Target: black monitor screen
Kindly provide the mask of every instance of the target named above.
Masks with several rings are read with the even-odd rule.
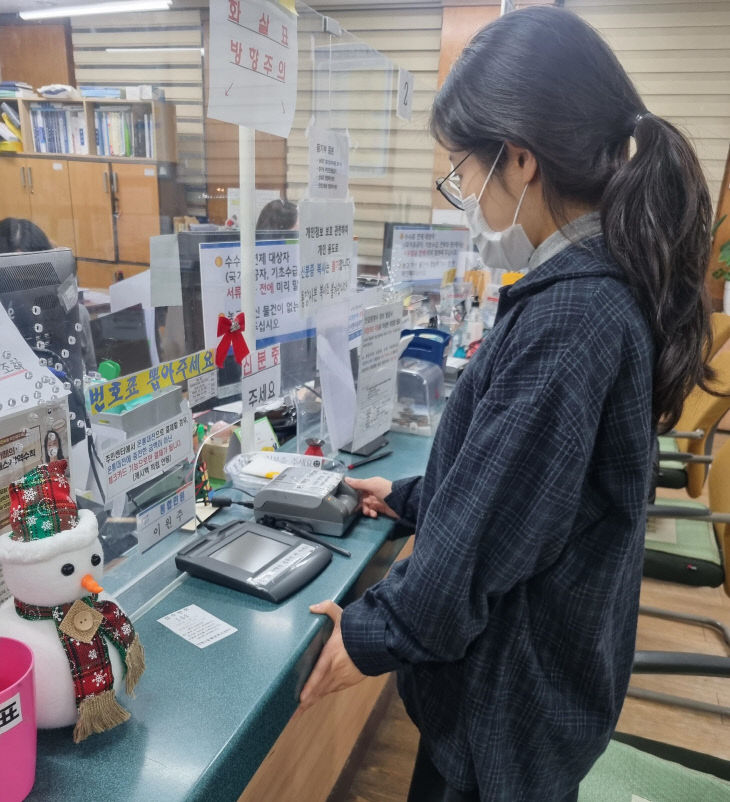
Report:
[[[102,316],[91,321],[92,336],[98,361],[111,360],[118,363],[121,369],[121,375],[127,375],[151,367],[152,363],[149,344],[146,331],[144,311],[141,304],[136,304],[125,309]]]
[[[211,558],[240,568],[253,574],[287,550],[290,546],[279,541],[250,532],[246,532],[211,554]]]

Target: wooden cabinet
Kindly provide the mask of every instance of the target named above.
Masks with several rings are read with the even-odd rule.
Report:
[[[152,165],[115,162],[111,164],[112,174],[112,184],[115,201],[118,253],[119,262],[149,263],[150,258],[149,238],[160,234],[160,201],[158,189],[158,168]]]
[[[46,234],[54,245],[68,247],[76,254],[76,243],[74,227],[74,218],[69,181],[69,164],[64,160],[38,160],[26,159],[25,163],[27,179],[27,190],[30,196],[32,219]]]
[[[41,228],[54,245],[66,247],[76,251],[74,219],[69,181],[68,163],[64,160],[41,160],[18,158],[2,158],[0,162],[0,185],[4,189],[0,195],[0,219],[10,216],[29,219]]]
[[[71,192],[73,207],[73,217],[76,239],[75,255],[81,258],[116,262],[116,246],[113,215],[110,165],[106,162],[82,161],[68,161]]]
[[[2,157],[0,161],[0,204],[0,219],[10,217],[31,219],[30,196],[26,189],[26,179],[25,163],[23,159],[12,157]]]

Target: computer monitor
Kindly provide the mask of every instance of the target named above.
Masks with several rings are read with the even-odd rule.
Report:
[[[464,259],[464,255],[473,252],[473,246],[468,229],[460,226],[435,224],[397,223],[384,223],[384,242],[382,262],[382,273],[391,276],[397,282],[403,282],[411,284],[432,283],[440,284],[445,272],[458,266],[460,259]]]
[[[80,322],[75,257],[67,247],[43,251],[4,253],[0,254],[0,300],[20,333],[37,356],[45,361],[59,377],[70,384],[69,409],[73,416],[71,431],[72,445],[85,437],[85,410],[83,396],[84,361],[82,348],[88,335]]]
[[[144,310],[141,303],[96,318],[90,322],[96,356],[99,361],[112,360],[120,365],[122,375],[126,375],[152,367],[152,359],[147,334]]]

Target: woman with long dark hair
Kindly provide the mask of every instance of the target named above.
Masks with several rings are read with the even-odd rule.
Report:
[[[379,477],[357,482],[365,515],[387,514],[417,522],[413,555],[343,611],[329,601],[311,608],[334,619],[335,629],[300,697],[303,707],[368,675],[397,670],[400,694],[422,735],[409,800],[487,800],[500,802],[576,800],[579,783],[609,741],[621,710],[632,667],[644,546],[645,512],[656,432],[674,424],[689,389],[712,378],[705,361],[710,335],[703,287],[710,246],[711,203],[697,158],[680,131],[649,111],[608,46],[591,27],[566,10],[535,7],[505,15],[478,33],[457,62],[434,102],[431,131],[449,151],[454,170],[437,185],[453,204],[465,210],[474,240],[488,266],[530,271],[523,279],[501,291],[496,323],[454,389],[436,436],[424,476],[391,483]]]

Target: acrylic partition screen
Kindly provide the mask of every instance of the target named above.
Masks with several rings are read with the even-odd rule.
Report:
[[[122,565],[191,518],[195,496],[225,480],[226,442],[245,404],[267,425],[256,430],[263,446],[293,438],[297,419],[321,431],[322,408],[317,369],[317,324],[328,320],[329,334],[345,331],[346,346],[327,340],[356,369],[363,302],[343,323],[330,311],[355,297],[357,287],[377,283],[383,271],[383,235],[385,223],[430,224],[432,146],[427,131],[428,111],[435,87],[437,50],[424,80],[401,70],[393,51],[385,55],[370,44],[389,27],[387,14],[353,16],[364,35],[352,36],[339,21],[292,0],[216,0],[210,4],[187,2],[162,11],[80,16],[63,21],[71,35],[53,40],[59,73],[38,75],[32,57],[10,63],[0,54],[3,77],[16,82],[2,91],[3,134],[16,128],[0,146],[0,174],[8,190],[0,204],[0,218],[23,219],[21,251],[62,246],[76,258],[76,285],[69,290],[58,276],[49,285],[66,287],[63,315],[74,314],[74,354],[82,354],[62,376],[77,390],[70,453],[73,485],[100,520],[107,564]],[[253,281],[241,281],[241,193],[255,191],[255,235]],[[54,355],[44,354],[63,333],[34,330],[30,299],[26,340],[55,367]],[[255,126],[255,173],[239,165],[239,125]],[[4,23],[33,53],[34,26],[18,21]],[[237,320],[246,286],[254,295],[255,320]],[[227,98],[236,98],[237,111],[219,113]],[[209,468],[207,480],[198,469],[201,455]],[[51,84],[66,84],[67,90],[49,94]],[[78,322],[72,308],[78,287]],[[233,70],[231,83],[220,83]]]

